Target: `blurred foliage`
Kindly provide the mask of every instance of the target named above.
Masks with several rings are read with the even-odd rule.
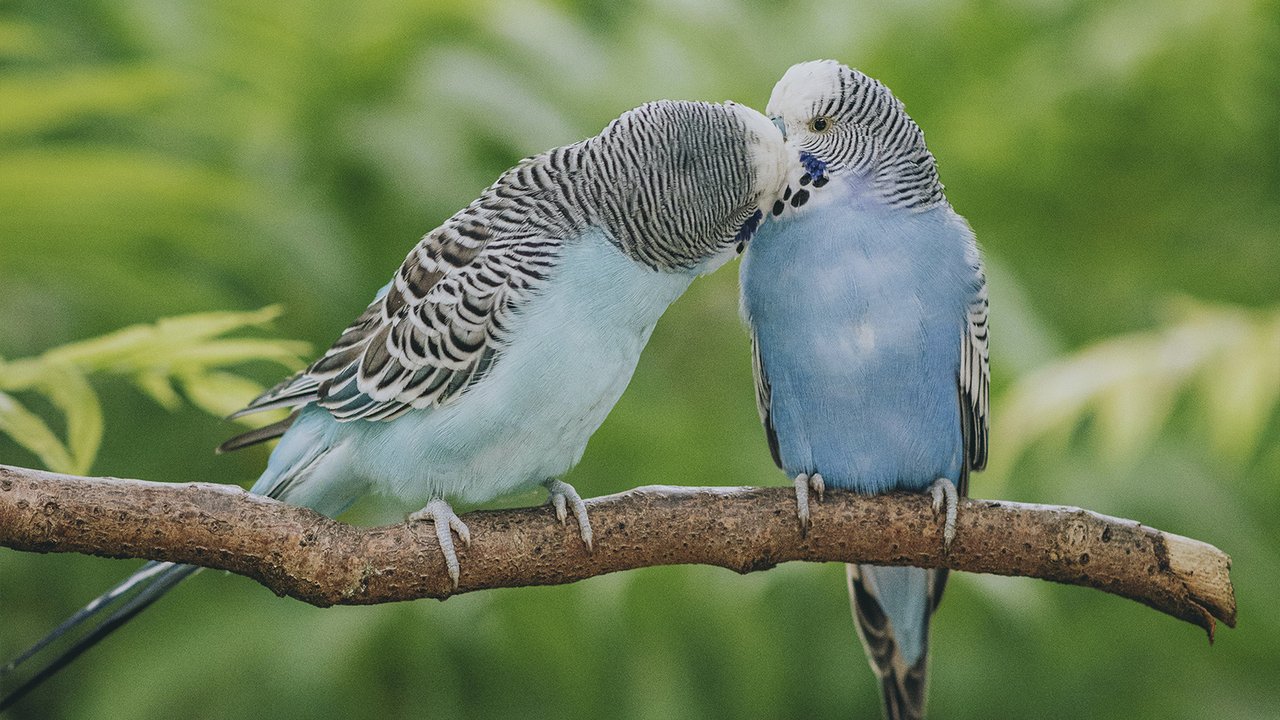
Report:
[[[660,97],[737,100],[762,108],[773,83],[792,62],[833,56],[885,80],[927,132],[953,203],[972,223],[989,257],[994,335],[993,472],[974,477],[974,494],[1086,506],[1213,542],[1234,555],[1242,625],[1208,648],[1196,629],[1095,591],[986,576],[956,576],[935,624],[930,702],[937,717],[1271,718],[1280,704],[1280,614],[1267,611],[1280,592],[1280,452],[1269,350],[1280,289],[1280,11],[1274,0],[953,0],[863,3],[700,0],[324,1],[8,0],[0,19],[0,356],[23,357],[159,317],[284,303],[277,333],[324,347],[359,312],[414,242],[522,156],[589,136],[626,108]],[[440,603],[318,610],[272,596],[244,578],[202,574],[15,708],[11,717],[696,717],[876,715],[876,689],[851,629],[840,567],[787,566],[747,578],[708,568],[657,568],[561,587],[479,593]],[[697,283],[659,325],[630,388],[568,480],[593,495],[647,483],[780,484],[758,427],[732,268]],[[94,472],[153,479],[249,482],[262,470],[265,448],[214,459],[208,451],[233,428],[200,410],[159,411],[128,376],[101,373],[93,385],[109,415]],[[0,656],[11,656],[138,563],[0,551]],[[39,463],[32,453],[0,437],[0,462]],[[239,371],[260,382],[276,381],[279,370],[258,362]],[[1169,296],[1201,298],[1167,316]],[[508,502],[542,502],[537,492]]]
[[[1280,398],[1280,307],[1259,311],[1234,306],[1207,305],[1183,298],[1171,304],[1169,322],[1158,329],[1108,338],[1021,376],[1005,393],[995,413],[1008,428],[1003,434],[1005,443],[987,478],[999,482],[1026,448],[1037,441],[1056,440],[1061,448],[1089,420],[1097,452],[1114,462],[1128,460],[1148,449],[1162,432],[1181,399],[1201,417],[1198,431],[1223,458],[1237,464],[1248,463],[1264,441],[1274,443],[1278,438],[1266,433]]]
[[[264,389],[260,383],[221,368],[253,361],[269,361],[295,371],[304,364],[303,356],[309,349],[306,343],[258,338],[222,337],[244,328],[264,325],[280,315],[280,307],[269,307],[256,312],[199,313],[164,319],[154,325],[129,327],[101,337],[54,348],[34,358],[6,361],[0,358],[0,433],[36,456],[48,470],[80,474],[90,471],[103,435],[102,405],[87,379],[94,373],[122,375],[163,408],[175,412],[183,406],[175,382],[192,405],[221,418],[243,407]],[[10,394],[26,392],[44,400],[65,418],[66,440],[62,441],[41,417]],[[248,424],[265,424],[266,420],[254,417],[243,419]]]

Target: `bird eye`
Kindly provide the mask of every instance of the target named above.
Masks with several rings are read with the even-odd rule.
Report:
[[[809,129],[813,132],[823,132],[829,129],[832,123],[830,118],[826,116],[819,116],[812,119],[809,123]]]

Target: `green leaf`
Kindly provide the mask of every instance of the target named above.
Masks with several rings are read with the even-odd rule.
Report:
[[[242,408],[261,393],[263,388],[260,384],[236,374],[217,371],[213,372],[184,374],[180,378],[183,392],[191,403],[215,416],[224,417]]]
[[[83,475],[91,469],[101,443],[104,429],[102,410],[98,397],[83,374],[73,366],[50,363],[45,366],[46,373],[39,387],[66,417],[67,444],[74,465],[70,472]]]
[[[76,464],[65,446],[39,417],[29,411],[8,394],[0,392],[0,431],[6,434],[18,444],[36,455],[47,468],[56,472],[75,473]]]
[[[1280,399],[1280,310],[1258,311],[1237,306],[1205,304],[1185,297],[1170,302],[1170,321],[1155,330],[1111,337],[1023,376],[1002,398],[997,409],[1003,452],[992,465],[995,475],[1006,476],[1017,456],[1033,443],[1068,434],[1091,416],[1098,420],[1091,433],[1097,447],[1113,460],[1129,459],[1155,442],[1184,395],[1190,397],[1189,410],[1206,421],[1208,438],[1213,448],[1232,459],[1245,461],[1257,448]]]
[[[1124,381],[1115,383],[1104,389],[1099,395],[1095,409],[1098,422],[1096,437],[1101,449],[1114,460],[1130,460],[1153,442],[1167,421],[1177,396],[1178,384],[1159,376],[1143,376],[1131,373]]]
[[[274,361],[292,369],[298,369],[303,363],[303,355],[310,349],[306,342],[276,340],[256,338],[236,338],[215,340],[176,349],[166,358],[177,365],[194,363],[200,366],[225,365],[260,360]]]
[[[136,325],[99,337],[52,349],[37,357],[0,363],[0,388],[12,391],[32,391],[44,395],[66,417],[66,445],[39,419],[6,394],[8,414],[2,429],[41,457],[49,467],[65,472],[86,473],[92,466],[103,437],[103,413],[97,396],[87,380],[88,373],[109,372],[128,376],[142,392],[168,411],[179,411],[184,401],[173,385],[177,379],[186,397],[197,407],[222,418],[245,405],[263,389],[259,384],[232,373],[211,369],[251,361],[271,361],[292,369],[301,366],[309,345],[303,342],[260,338],[221,338],[222,334],[268,323],[280,314],[280,308],[273,306],[250,312],[209,312],[162,319],[151,325]]]
[[[175,390],[167,373],[152,370],[139,373],[133,377],[134,382],[142,391],[165,409],[171,411],[177,411],[182,405],[180,397]]]
[[[1280,315],[1270,321],[1255,328],[1246,327],[1232,344],[1219,352],[1216,364],[1205,368],[1199,378],[1208,435],[1216,449],[1239,462],[1254,454],[1264,435],[1266,426],[1280,399]]]
[[[195,340],[196,339],[213,337],[244,328],[265,326],[279,317],[284,309],[277,304],[254,311],[211,312],[190,314],[160,319],[155,325],[156,332],[167,339],[178,338]]]
[[[269,306],[256,311],[199,313],[162,319],[153,325],[137,325],[128,327],[100,337],[55,348],[44,354],[45,359],[77,364],[86,369],[101,369],[121,364],[136,368],[152,366],[158,354],[168,355],[201,343],[209,338],[237,330],[265,325],[279,316],[282,311],[279,306]],[[304,344],[291,347],[290,352],[306,352]],[[273,350],[273,354],[282,354],[277,350]]]

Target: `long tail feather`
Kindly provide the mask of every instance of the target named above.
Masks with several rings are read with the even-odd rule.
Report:
[[[280,437],[287,431],[298,418],[300,411],[295,411],[282,420],[241,434],[231,438],[224,442],[216,448],[216,453],[221,454],[234,451]]]
[[[199,570],[196,566],[149,562],[125,581],[98,597],[68,619],[26,651],[0,669],[0,712],[9,707],[23,696],[154,602],[182,581]],[[41,651],[64,637],[80,633],[70,646],[58,652],[28,678],[10,689],[6,687],[13,679],[19,669],[34,658],[40,656]],[[89,621],[110,609],[115,610],[97,625],[89,625]]]
[[[927,569],[903,567],[884,567],[847,564],[847,582],[851,607],[857,632],[873,671],[881,682],[883,709],[887,720],[921,720],[924,716],[927,688],[930,622],[942,598],[949,575],[947,568]],[[957,490],[959,497],[967,497],[970,469],[962,465]]]
[[[919,720],[924,717],[927,679],[929,622],[941,596],[940,587],[945,584],[947,570],[923,570],[916,568],[890,568],[861,565],[847,565],[847,575],[851,606],[857,630],[872,669],[880,680],[884,713],[887,720]]]
[[[9,706],[150,605],[183,580],[199,570],[196,566],[149,562],[126,580],[92,601],[27,650],[0,669],[0,711]],[[325,439],[327,416],[313,416],[309,425],[304,413],[295,412],[282,421],[228,441],[222,449],[235,449],[288,433],[272,454],[268,467],[250,491],[277,499],[285,499],[332,516],[340,513],[357,499],[362,489],[358,484],[348,483],[339,487],[323,483],[308,483],[307,479],[330,450]],[[18,670],[34,664],[37,669],[25,679],[19,679]],[[91,622],[105,614],[106,618],[95,624]]]

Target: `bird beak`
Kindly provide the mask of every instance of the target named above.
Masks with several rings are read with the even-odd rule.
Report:
[[[784,141],[787,139],[787,132],[785,122],[780,116],[775,116],[770,119],[782,134]]]

